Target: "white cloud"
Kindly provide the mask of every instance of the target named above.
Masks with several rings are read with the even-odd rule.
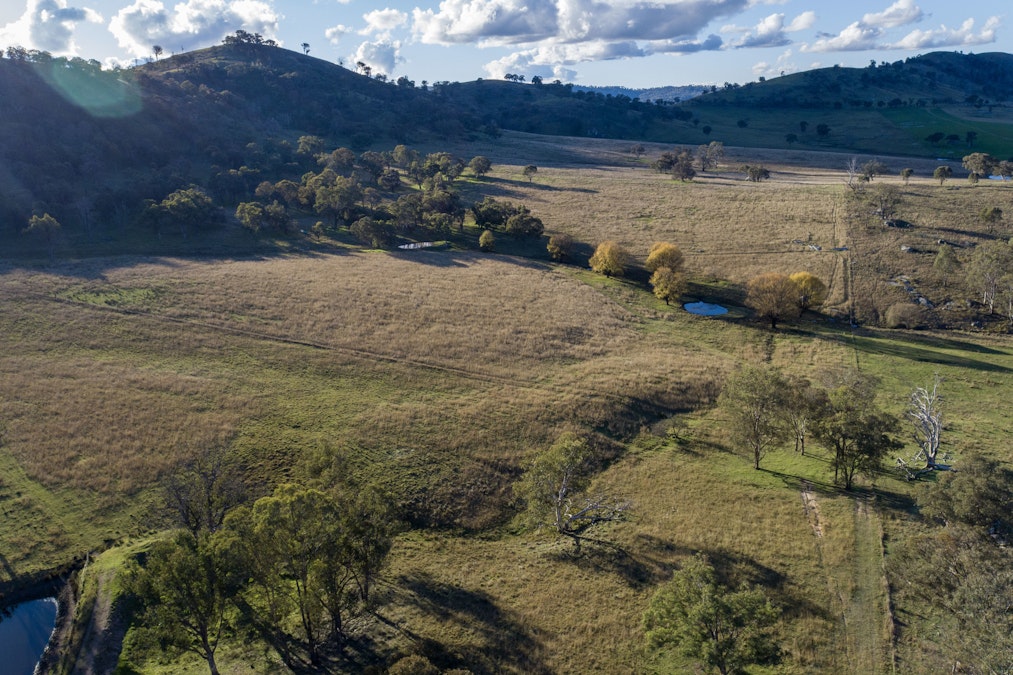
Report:
[[[878,41],[882,34],[882,30],[878,27],[868,26],[859,22],[854,22],[844,29],[837,36],[826,36],[822,37],[811,44],[805,44],[801,46],[802,51],[811,52],[852,51],[858,51],[874,49],[878,47]]]
[[[796,17],[792,21],[785,29],[788,32],[796,32],[812,28],[816,21],[816,13],[812,11],[806,11]]]
[[[352,31],[350,27],[339,24],[337,25],[326,29],[324,33],[328,41],[333,44],[338,44],[341,38],[345,35]]]
[[[138,57],[150,54],[152,45],[158,44],[169,50],[203,47],[221,40],[227,35],[240,29],[270,38],[276,34],[279,18],[270,3],[259,0],[192,0],[176,4],[170,11],[158,0],[136,0],[132,4],[120,10],[110,22],[109,29],[122,47]]]
[[[867,26],[875,26],[883,28],[893,28],[921,21],[924,15],[920,7],[914,4],[914,0],[898,0],[883,12],[865,14],[861,22]]]
[[[686,40],[675,40],[655,42],[650,43],[648,53],[673,53],[686,54],[704,51],[713,51],[721,49],[723,45],[722,39],[718,35],[710,34],[703,40],[690,39]]]
[[[913,31],[903,38],[899,42],[888,46],[892,48],[913,50],[963,46],[972,46],[993,43],[996,38],[996,29],[1000,24],[999,18],[994,16],[989,18],[979,33],[974,33],[974,19],[966,19],[959,29],[952,29],[942,26],[938,29],[925,31],[917,30]]]
[[[397,65],[405,61],[400,55],[401,43],[397,41],[381,40],[372,42],[367,41],[360,44],[351,59],[355,63],[362,62],[368,65],[374,74],[392,75]]]
[[[389,38],[391,31],[405,24],[408,18],[407,14],[398,10],[387,8],[386,9],[374,10],[362,16],[366,23],[366,27],[359,32],[364,35],[375,34],[380,36]]]
[[[588,0],[444,0],[437,11],[416,8],[413,13],[413,32],[422,43],[449,44],[476,42],[482,45],[528,44],[546,41],[557,43],[593,41],[690,41],[713,20],[736,14],[748,6],[750,0],[676,0],[616,2]]]
[[[794,18],[789,24],[785,25],[785,15],[781,13],[772,14],[764,18],[753,29],[741,29],[733,27],[728,27],[727,32],[741,32],[747,34],[730,46],[737,48],[775,47],[788,45],[792,42],[787,33],[800,31],[811,27],[815,21],[815,12],[807,11]]]
[[[19,19],[0,28],[0,39],[7,44],[42,50],[58,55],[76,54],[77,50],[73,37],[76,24],[83,21],[99,23],[103,20],[100,14],[91,8],[68,7],[66,0],[28,0],[25,12]]]

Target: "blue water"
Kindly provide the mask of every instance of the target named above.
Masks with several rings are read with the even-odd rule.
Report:
[[[693,303],[688,303],[684,305],[685,310],[693,314],[705,316],[718,316],[728,313],[727,309],[719,305],[702,302],[695,302]]]
[[[24,602],[4,611],[0,616],[0,671],[7,675],[32,675],[39,660],[44,651],[54,627],[57,613],[57,603],[53,598]]]

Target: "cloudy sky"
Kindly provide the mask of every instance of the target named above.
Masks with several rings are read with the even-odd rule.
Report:
[[[373,72],[420,81],[464,81],[513,73],[586,84],[644,87],[665,85],[743,83],[757,78],[833,65],[866,66],[872,60],[890,62],[934,50],[974,52],[1013,51],[1010,0],[979,0],[965,4],[948,0],[620,0],[467,0],[366,2],[362,0],[7,0],[0,3],[0,48],[15,45],[126,66],[150,57],[155,44],[168,54],[217,44],[236,29],[256,32],[298,51],[307,43],[312,56],[351,66],[360,61],[370,65]]]

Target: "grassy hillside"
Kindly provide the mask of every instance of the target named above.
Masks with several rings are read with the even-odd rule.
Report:
[[[690,555],[701,550],[715,562],[724,580],[759,583],[785,612],[777,627],[783,665],[762,672],[899,672],[939,670],[948,661],[924,647],[934,639],[931,609],[891,590],[898,581],[883,572],[893,546],[928,528],[912,501],[925,487],[887,469],[852,493],[834,487],[826,451],[814,447],[804,458],[785,448],[772,452],[759,472],[729,438],[723,413],[713,405],[725,375],[741,363],[770,362],[798,375],[854,367],[882,378],[879,401],[900,416],[910,389],[941,374],[946,389],[947,447],[958,459],[970,449],[1010,462],[1003,402],[1012,384],[1013,346],[996,321],[989,332],[886,331],[873,320],[895,302],[911,302],[899,274],[936,305],[938,322],[961,324],[970,291],[933,275],[931,250],[941,238],[975,244],[996,237],[976,215],[984,203],[1011,208],[1008,186],[939,184],[920,163],[910,184],[882,176],[904,192],[898,215],[914,227],[886,229],[843,185],[843,156],[821,156],[822,165],[803,165],[804,154],[735,150],[715,169],[684,185],[647,167],[659,145],[637,158],[621,142],[549,141],[543,137],[506,134],[465,148],[495,160],[488,178],[464,181],[462,192],[525,202],[552,233],[567,232],[587,245],[613,237],[642,257],[653,240],[676,241],[685,251],[692,280],[686,298],[724,302],[734,310],[725,320],[696,317],[652,297],[640,278],[606,280],[578,265],[549,264],[543,246],[504,243],[498,255],[459,249],[385,253],[297,235],[259,255],[191,257],[114,256],[4,264],[0,399],[4,422],[1,542],[6,582],[118,543],[136,547],[164,525],[157,484],[175,460],[204,445],[223,444],[238,456],[257,495],[300,474],[303,460],[321,447],[341,448],[358,479],[389,491],[410,528],[398,538],[380,588],[377,615],[357,621],[349,648],[329,661],[335,672],[355,672],[420,652],[442,667],[492,672],[672,672],[694,667],[677,654],[646,650],[640,620],[653,592]],[[596,433],[622,450],[596,484],[633,501],[632,517],[599,533],[613,543],[574,557],[571,544],[522,528],[512,487],[529,459],[568,427]],[[758,272],[804,270],[821,275],[831,285],[829,310],[774,333],[747,318],[741,283]],[[102,646],[138,672],[202,672],[201,663],[166,659],[134,632],[110,633]],[[225,668],[280,673],[279,653],[243,631],[222,647]],[[773,169],[771,181],[747,184],[734,167],[759,161]],[[845,319],[853,306],[866,327],[854,331]],[[531,161],[540,166],[532,182],[520,170]],[[215,235],[192,246],[229,246]],[[106,561],[101,588],[115,589]],[[476,235],[470,223],[461,243]]]
[[[1003,160],[1013,155],[1007,94],[1011,71],[1009,54],[930,54],[903,62],[862,69],[827,68],[724,89],[678,104],[584,91],[565,84],[495,81],[416,83],[410,80],[382,81],[306,55],[266,45],[230,44],[180,54],[126,70],[103,71],[97,62],[30,51],[24,60],[0,59],[0,239],[16,251],[29,216],[49,212],[85,246],[112,239],[122,244],[141,240],[157,251],[142,223],[145,205],[194,184],[215,192],[228,180],[242,180],[250,190],[262,180],[302,174],[316,165],[298,152],[300,136],[320,136],[328,148],[386,149],[400,143],[477,141],[510,130],[541,134],[692,145],[718,140],[728,145],[893,154],[958,160],[971,151],[988,152]],[[953,138],[935,144],[925,139],[937,132]]]

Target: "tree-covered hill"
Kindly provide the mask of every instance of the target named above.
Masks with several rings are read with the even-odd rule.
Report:
[[[0,238],[22,232],[30,216],[51,213],[61,222],[131,225],[145,204],[193,184],[207,187],[217,176],[277,180],[307,169],[296,153],[300,136],[320,137],[328,149],[345,146],[357,151],[409,144],[495,136],[503,129],[551,135],[626,139],[692,145],[718,140],[728,145],[893,153],[957,159],[971,151],[989,152],[1001,160],[1013,154],[1013,137],[1006,97],[1013,88],[1013,55],[1003,54],[964,55],[943,52],[863,69],[826,68],[739,86],[734,84],[679,104],[583,90],[563,83],[480,80],[467,83],[395,81],[370,76],[366,67],[348,68],[257,41],[230,39],[227,44],[165,58],[124,70],[103,70],[98,62],[54,57],[44,52],[10,48],[0,60]]]
[[[795,73],[772,79],[743,85],[728,84],[692,101],[698,105],[757,106],[799,109],[925,106],[967,103],[977,107],[1009,104],[1013,96],[1013,55],[1002,53],[970,55],[948,52],[936,52],[892,63],[872,63],[866,68],[845,68],[837,66]]]

